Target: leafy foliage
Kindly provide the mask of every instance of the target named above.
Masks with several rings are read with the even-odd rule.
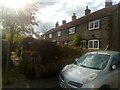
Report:
[[[42,60],[42,62],[46,63],[51,62],[53,62],[57,59],[61,57],[60,53],[59,55],[60,51],[59,48],[53,43],[49,41],[45,40],[40,39],[42,40],[40,40],[29,37],[27,38],[25,38],[22,43],[23,49],[24,50],[30,51],[34,53],[35,51],[35,54],[39,54],[41,56]]]
[[[26,76],[27,74],[27,77],[32,78],[32,79],[36,77],[41,77],[41,76],[45,77],[49,76],[48,77],[58,73],[66,63],[73,61],[74,59],[81,55],[81,53],[80,48],[70,47],[64,46],[66,47],[62,46],[58,46],[51,42],[46,40],[39,40],[29,37],[25,39],[24,39],[22,43],[23,47],[24,55],[23,55],[24,57],[23,62],[22,64],[26,66],[21,67],[25,70],[24,72]],[[49,74],[52,73],[54,74]]]
[[[3,13],[2,16],[2,22],[3,28],[2,32],[3,30],[3,35],[6,40],[9,40],[11,32],[11,30],[13,31],[13,35],[14,37],[13,42],[17,41],[15,42],[21,41],[24,37],[28,35],[32,35],[34,31],[32,25],[36,25],[35,24],[37,25],[36,20],[35,12],[37,12],[37,7],[35,3],[28,3],[24,8],[20,9],[13,9],[5,7],[4,8],[2,12]]]
[[[80,37],[77,33],[75,36],[74,34],[73,41],[75,46],[80,46]]]
[[[2,23],[3,39],[4,37],[3,41],[7,41],[8,42],[7,45],[8,43],[7,48],[7,52],[5,52],[7,56],[4,56],[7,58],[6,61],[6,71],[8,71],[7,69],[8,69],[10,65],[9,66],[10,62],[8,62],[12,60],[10,60],[11,52],[16,49],[12,48],[15,46],[12,46],[16,44],[16,47],[18,44],[18,46],[20,45],[20,41],[24,38],[29,35],[33,35],[32,34],[34,31],[32,25],[36,25],[34,24],[38,25],[36,23],[36,18],[35,14],[37,10],[36,4],[34,3],[28,3],[24,8],[18,9],[14,9],[6,7],[2,7],[1,11],[2,13]]]

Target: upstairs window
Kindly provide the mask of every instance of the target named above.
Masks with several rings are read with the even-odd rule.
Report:
[[[73,28],[69,28],[69,34],[74,34],[75,32],[75,27],[71,27]]]
[[[100,20],[97,20],[89,22],[89,30],[97,29],[100,28]]]
[[[88,43],[88,48],[91,49],[99,49],[99,40],[89,40]]]
[[[49,38],[52,38],[52,34],[49,34]]]
[[[58,37],[61,36],[61,31],[58,31],[57,34]]]

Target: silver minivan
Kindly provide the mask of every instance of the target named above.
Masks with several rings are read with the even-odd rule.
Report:
[[[73,90],[77,89],[78,90],[82,88],[93,89],[97,89],[101,90],[105,88],[109,89],[113,88],[120,89],[119,87],[120,85],[120,52],[114,51],[95,51],[93,52],[89,52],[85,54],[78,59],[70,65],[66,65],[62,70],[59,75],[60,81],[60,86],[64,89],[70,89],[68,90],[75,89]]]

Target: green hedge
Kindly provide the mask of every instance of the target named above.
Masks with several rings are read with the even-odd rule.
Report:
[[[34,65],[29,66],[30,65],[27,63],[29,62],[25,63],[28,64],[28,65],[26,65],[25,65],[24,69],[25,68],[25,72],[27,76],[28,77],[32,79],[34,79],[34,77],[44,77],[44,76],[46,77],[53,76],[59,73],[62,68],[67,64],[72,63],[75,59],[76,58],[80,57],[83,53],[83,50],[77,47],[65,46],[58,46],[51,42],[46,40],[38,40],[31,38],[32,39],[28,38],[23,41],[23,49],[24,51],[28,50],[26,51],[30,51],[32,52],[32,56],[28,58],[31,58],[31,61],[32,63],[32,57],[36,57],[40,56],[40,60],[42,60]],[[30,61],[30,59],[25,59],[24,57],[25,61],[26,61]],[[28,43],[31,42],[30,44]],[[26,66],[28,66],[27,68]],[[29,68],[30,67],[32,68]]]
[[[31,38],[25,38],[27,39],[23,40],[23,50],[25,50],[35,52],[33,55],[34,56],[40,55],[43,63],[46,63],[53,62],[59,58],[60,60],[61,56],[60,53],[61,53],[59,48],[53,43],[49,41],[45,40],[39,40]],[[28,43],[32,42],[31,43],[31,44]]]

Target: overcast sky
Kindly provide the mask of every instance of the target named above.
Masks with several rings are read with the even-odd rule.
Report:
[[[59,22],[59,26],[60,25],[62,24],[62,20],[67,20],[65,21],[70,22],[71,20],[71,15],[72,17],[73,13],[76,13],[77,18],[84,16],[84,11],[86,8],[87,5],[90,10],[91,8],[91,12],[97,11],[98,10],[102,8],[104,8],[105,4],[105,0],[38,0],[39,6],[39,10],[37,14],[38,19],[40,23],[39,26],[39,27],[35,28],[36,30],[41,31],[43,30],[40,30],[40,26],[41,27],[43,28],[41,29],[49,30],[50,30],[50,29],[55,27],[55,23],[58,22]],[[115,4],[119,2],[119,0],[113,0],[113,4]]]
[[[84,11],[86,8],[87,5],[90,10],[91,8],[91,12],[97,11],[98,10],[102,8],[104,8],[105,4],[105,0],[34,0],[38,3],[38,7],[39,9],[37,13],[37,17],[39,22],[39,26],[35,26],[35,30],[37,31],[44,32],[47,30],[47,31],[55,27],[55,23],[58,22],[60,26],[62,24],[62,20],[67,20],[65,21],[70,22],[71,20],[71,15],[72,17],[73,13],[76,13],[77,18],[79,18],[85,15],[83,14],[85,13]],[[112,0],[113,2],[113,4],[115,4],[119,2],[120,0]]]

